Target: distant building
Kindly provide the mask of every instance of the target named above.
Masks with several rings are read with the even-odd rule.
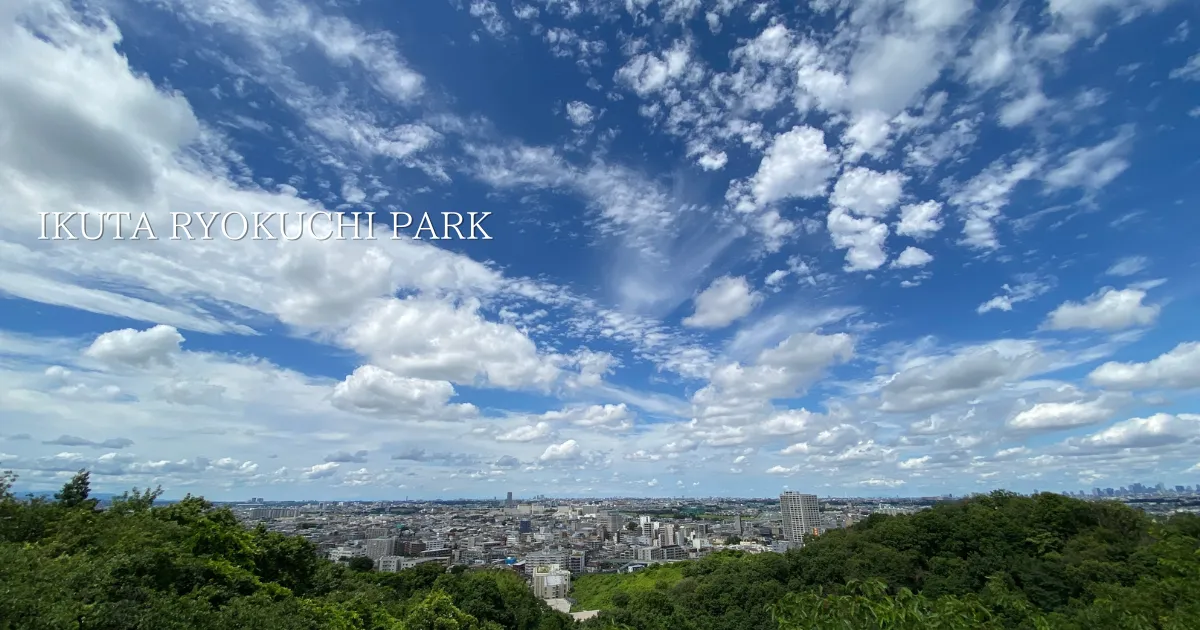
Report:
[[[511,491],[507,492],[507,496],[505,504],[505,507],[512,507],[513,505],[513,494]]]
[[[544,565],[534,569],[532,586],[534,595],[540,599],[553,599],[566,598],[570,588],[571,580],[571,573],[557,565]]]
[[[780,494],[780,504],[783,517],[783,538],[791,543],[803,544],[804,537],[811,534],[815,531],[819,531],[820,521],[819,503],[816,495],[788,491]]]
[[[366,550],[361,547],[351,547],[343,546],[332,549],[329,553],[329,559],[336,562],[345,559],[349,559],[357,557],[366,557]]]
[[[254,508],[249,510],[249,518],[255,519],[293,518],[299,516],[299,510],[294,508]]]
[[[407,556],[420,556],[427,548],[426,544],[420,541],[406,540],[398,544],[397,553],[398,555]]]
[[[562,551],[542,551],[527,555],[524,560],[528,570],[536,572],[537,568],[548,566],[567,567],[569,563],[570,554]]]
[[[688,559],[688,550],[677,545],[669,545],[667,546],[662,546],[642,547],[635,550],[635,559],[641,561],[664,560],[677,560]]]
[[[405,559],[399,556],[384,556],[379,558],[376,562],[377,567],[380,572],[397,572],[401,570],[401,567]]]
[[[587,555],[586,551],[576,551],[571,553],[568,559],[567,569],[573,574],[581,574],[585,572],[587,561]]]
[[[377,560],[382,557],[387,556],[396,556],[396,538],[375,538],[373,539],[368,539],[364,545],[367,557],[373,560]]]

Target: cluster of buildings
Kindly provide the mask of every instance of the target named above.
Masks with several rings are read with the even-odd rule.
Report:
[[[816,495],[787,491],[777,499],[700,499],[514,500],[510,492],[504,500],[443,502],[343,502],[267,503],[262,499],[231,506],[244,520],[265,522],[270,529],[309,538],[323,555],[337,562],[366,558],[377,571],[400,571],[425,563],[501,568],[522,574],[535,594],[556,608],[569,611],[572,581],[582,575],[600,572],[635,571],[650,564],[700,558],[719,549],[734,548],[752,553],[787,551],[831,529],[846,527],[874,513],[900,514],[926,509],[938,499],[877,501],[819,499]]]

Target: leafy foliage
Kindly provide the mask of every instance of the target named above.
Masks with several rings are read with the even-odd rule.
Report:
[[[617,601],[628,602],[630,594],[672,587],[684,578],[682,564],[653,565],[633,574],[603,574],[583,575],[573,581],[571,597],[575,600],[575,610],[586,610],[609,609],[620,606]]]
[[[508,571],[488,570],[447,573],[442,566],[428,564],[397,573],[359,572],[317,557],[315,548],[307,539],[242,526],[232,513],[191,495],[172,505],[154,506],[161,490],[135,490],[113,499],[110,507],[100,512],[90,494],[88,474],[80,472],[51,501],[35,498],[20,500],[11,495],[11,474],[0,475],[0,630],[120,630],[142,628],[158,630],[271,628],[306,630],[555,630],[573,625],[572,620],[535,599],[520,577]]]
[[[746,554],[735,551],[716,553],[698,561],[675,564],[684,577],[662,590],[638,574],[581,579],[580,609],[591,603],[606,612],[583,625],[588,628],[626,627],[636,629],[750,630],[960,628],[1006,629],[1123,630],[1200,628],[1200,517],[1182,514],[1157,524],[1140,512],[1114,502],[1086,502],[1048,493],[1031,497],[1001,492],[938,505],[910,516],[875,515],[849,529],[833,531],[788,554]]]

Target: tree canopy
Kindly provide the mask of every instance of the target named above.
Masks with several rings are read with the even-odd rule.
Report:
[[[1155,522],[1141,512],[1114,502],[1088,502],[1047,493],[1030,497],[1000,492],[940,504],[912,515],[893,516],[875,515],[848,529],[831,531],[786,554],[725,551],[696,561],[669,565],[683,577],[668,584],[637,574],[580,577],[574,588],[606,610],[585,628],[622,627],[651,630],[691,630],[979,628],[1112,630],[1200,628],[1200,516],[1180,513],[1163,522]]]
[[[574,621],[536,599],[519,576],[508,570],[483,570],[452,573],[433,563],[396,573],[359,572],[321,558],[307,539],[242,526],[231,512],[192,495],[172,505],[154,506],[161,492],[134,490],[114,499],[108,509],[98,510],[90,494],[88,474],[81,471],[51,500],[36,498],[21,501],[11,495],[12,474],[0,475],[0,630],[123,630],[144,628],[156,630],[269,628],[291,630],[555,630],[572,626]]]
[[[1050,494],[1026,497],[1000,492],[942,504],[910,516],[873,516],[849,529],[830,532],[787,554],[723,551],[695,561],[656,566],[633,574],[587,575],[575,581],[577,608],[601,608],[602,614],[580,625],[535,598],[522,577],[506,569],[450,570],[432,562],[391,574],[322,560],[308,539],[242,526],[231,512],[192,495],[172,505],[155,505],[161,490],[131,490],[100,511],[91,497],[88,473],[80,471],[53,499],[13,497],[13,474],[0,472],[0,630],[236,629],[253,628],[364,630],[557,630],[565,628],[647,630],[902,630],[922,628],[1003,630],[1193,630],[1200,627],[1200,516],[1182,513],[1160,522],[1115,502],[1087,502]]]

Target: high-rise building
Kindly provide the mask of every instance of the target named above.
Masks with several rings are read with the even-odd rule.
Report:
[[[373,560],[377,560],[381,557],[395,555],[396,545],[396,538],[376,538],[367,540],[364,546],[366,550],[366,556]]]
[[[507,494],[506,503],[506,507],[512,507],[513,505],[513,494],[510,490]]]
[[[733,523],[734,533],[739,536],[742,534],[742,518],[740,513],[738,513],[734,516]]]
[[[784,537],[787,541],[795,543],[803,543],[804,537],[817,530],[820,526],[820,516],[818,499],[816,495],[788,491],[780,494],[780,504],[783,517],[783,529]]]

